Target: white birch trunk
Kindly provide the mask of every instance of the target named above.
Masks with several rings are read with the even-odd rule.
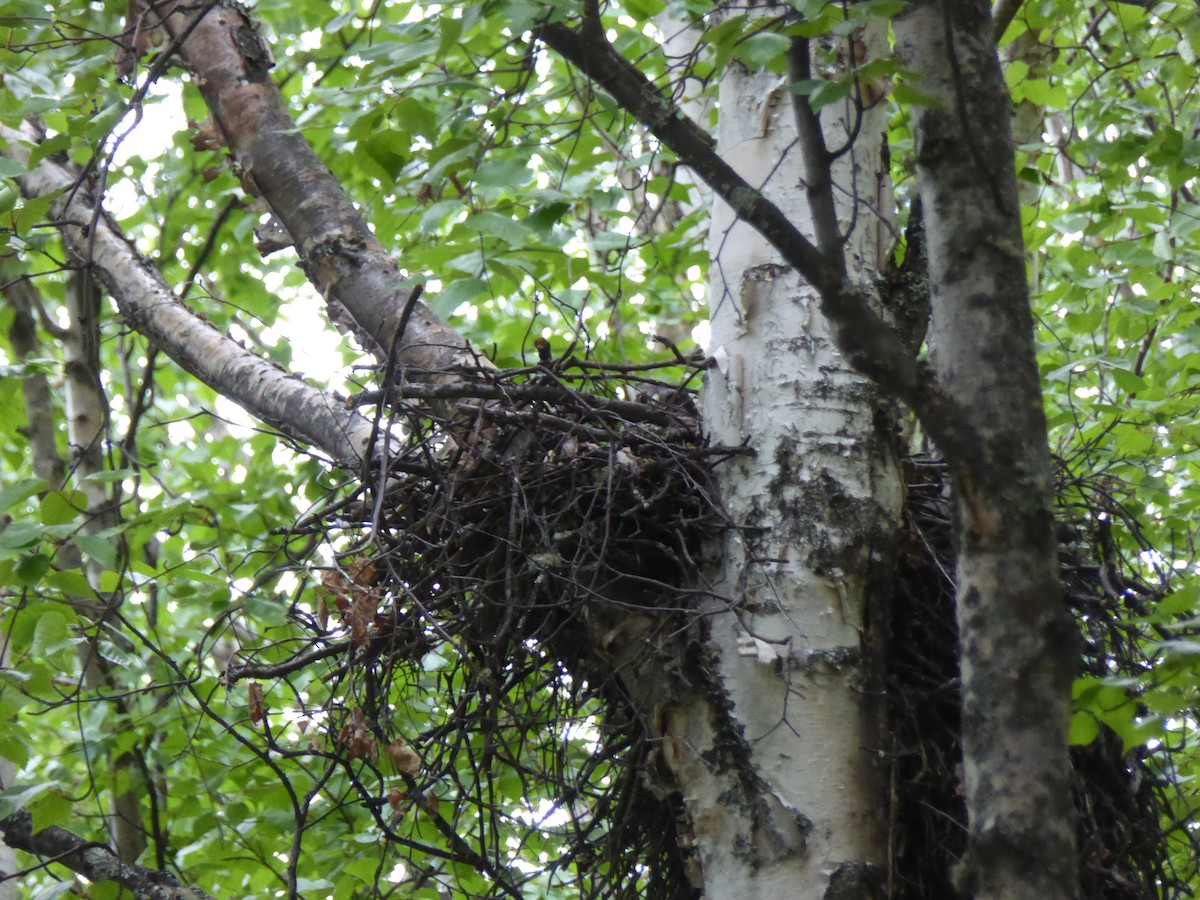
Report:
[[[869,380],[851,370],[834,346],[816,294],[756,232],[718,202],[711,232],[711,349],[717,360],[705,389],[705,416],[714,443],[749,444],[758,454],[719,469],[723,503],[742,529],[726,533],[716,593],[734,600],[737,608],[711,617],[717,674],[731,704],[727,712],[747,743],[759,796],[731,798],[724,779],[706,766],[702,750],[682,756],[677,772],[693,822],[708,898],[871,896],[884,864],[883,723],[872,689],[865,645],[865,598],[874,557],[884,552],[899,515],[902,486],[877,421],[884,404]],[[811,235],[811,219],[788,79],[731,66],[721,82],[718,146],[734,168]],[[874,280],[879,225],[874,188],[881,183],[883,109],[866,110],[854,148],[838,160],[833,172],[843,233],[854,226],[845,248],[851,279],[868,284]],[[821,117],[831,149],[845,143],[852,108],[838,103]],[[703,749],[710,739],[699,717],[692,717],[675,740]]]

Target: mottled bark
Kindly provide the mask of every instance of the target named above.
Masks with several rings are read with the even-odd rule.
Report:
[[[30,447],[33,472],[56,488],[66,478],[66,467],[58,451],[54,410],[48,379],[43,372],[30,372],[21,381],[27,422],[23,431]],[[38,337],[38,294],[17,266],[7,264],[0,267],[0,291],[14,311],[14,319],[9,331],[11,346],[17,361],[22,363],[33,357],[37,357],[40,344]]]
[[[964,769],[970,827],[969,854],[962,867],[963,887],[971,896],[999,900],[1074,898],[1078,892],[1067,750],[1070,686],[1076,663],[1078,637],[1059,591],[1051,502],[1050,463],[1033,340],[1007,94],[992,35],[993,26],[986,4],[977,0],[926,0],[912,4],[894,25],[900,57],[932,102],[914,109],[918,182],[924,206],[932,297],[931,362],[939,387],[959,407],[965,425],[978,436],[980,457],[968,461],[946,454],[956,477],[961,532],[958,571],[958,606],[963,686]]]
[[[43,373],[34,372],[21,379],[27,423],[24,432],[30,448],[35,475],[51,484],[58,485],[65,476],[65,466],[57,450],[54,419],[48,380]],[[19,364],[38,355],[37,321],[36,312],[38,297],[33,287],[21,278],[16,266],[0,265],[0,291],[14,311],[14,318],[9,330],[10,343],[16,360]],[[0,843],[0,900],[17,900],[17,881],[5,878],[17,870],[17,861],[14,849],[9,843]],[[10,759],[0,757],[0,791],[15,787],[16,767]],[[0,671],[9,668],[7,635],[0,635]]]
[[[62,340],[64,355],[66,423],[74,480],[87,499],[87,507],[79,517],[81,531],[92,536],[120,522],[106,482],[88,477],[106,471],[104,448],[108,423],[107,400],[102,386],[99,351],[101,295],[87,268],[72,272],[66,287],[68,322]],[[125,863],[134,863],[146,847],[146,835],[141,816],[141,800],[147,788],[137,757],[130,751],[110,761],[112,785],[108,826],[118,858]],[[106,686],[118,695],[129,686],[115,682],[113,670],[98,650],[99,630],[92,639],[76,646],[86,684],[94,691]],[[104,567],[91,557],[82,560],[84,574],[98,591]],[[91,617],[99,625],[105,611],[120,600],[111,596],[102,596],[102,607],[92,610]],[[126,719],[125,703],[117,701],[117,714]]]
[[[716,590],[733,598],[738,608],[710,618],[720,682],[730,700],[729,725],[747,741],[749,762],[762,782],[753,803],[728,803],[708,772],[690,799],[716,826],[705,834],[711,896],[858,897],[880,896],[885,859],[884,805],[880,764],[884,737],[867,650],[869,581],[897,526],[901,494],[894,462],[879,427],[880,392],[838,352],[816,288],[785,263],[782,254],[726,205],[717,203],[712,217],[710,291],[711,351],[720,362],[709,372],[703,404],[712,439],[729,445],[747,441],[758,453],[718,470],[725,509],[745,530],[728,532],[719,557]],[[811,239],[829,265],[867,296],[876,274],[876,198],[851,186],[876,185],[882,165],[883,108],[857,110],[852,100],[830,106],[819,117],[790,91],[788,79],[731,65],[721,79],[717,150],[729,164]],[[825,146],[845,144],[857,132],[852,148],[835,162]],[[807,58],[808,46],[796,41],[794,55]],[[883,28],[861,39],[879,45]]]
[[[540,35],[549,46],[583,69],[692,166],[720,199],[713,212],[710,308],[714,365],[705,384],[705,418],[714,442],[750,445],[758,456],[729,463],[718,471],[724,506],[741,528],[727,532],[708,576],[715,599],[706,611],[704,665],[707,691],[680,691],[659,701],[655,720],[663,739],[662,760],[684,797],[698,852],[700,882],[706,897],[870,898],[881,890],[885,847],[880,762],[882,725],[869,683],[865,600],[870,575],[897,521],[901,488],[878,426],[879,391],[839,354],[822,309],[822,289],[866,316],[875,338],[900,346],[869,306],[878,246],[877,198],[850,186],[879,184],[883,108],[867,109],[856,131],[852,101],[827,109],[822,121],[790,92],[787,78],[730,65],[722,80],[717,144],[669,105],[609,46],[596,20],[586,18],[580,26],[549,24]],[[821,125],[838,145],[862,135],[834,165]],[[619,668],[643,673],[652,664],[628,660]],[[859,37],[878,45],[883,31]],[[861,347],[874,338],[860,332]]]
[[[67,284],[68,324],[58,333],[64,352],[64,389],[72,475],[88,502],[80,517],[80,530],[93,535],[116,523],[117,518],[104,483],[87,477],[105,469],[103,447],[107,422],[107,405],[100,381],[99,358],[99,321],[100,297],[93,284],[76,271]],[[35,471],[56,491],[66,487],[68,468],[58,450],[53,406],[46,377],[38,373],[25,379],[24,389],[28,439]],[[113,843],[122,862],[134,862],[145,848],[146,840],[140,813],[140,799],[146,787],[136,758],[128,753],[111,762],[114,783],[123,782],[128,788],[113,792],[110,819]],[[3,293],[17,313],[10,333],[18,359],[31,355],[38,347],[35,310],[40,310],[41,300],[32,284],[21,279],[13,266],[6,274],[15,280],[4,285]],[[122,691],[125,685],[113,685],[106,665],[90,641],[76,645],[86,682],[93,688],[103,685]],[[85,560],[74,543],[65,543],[56,554],[56,565],[61,568],[81,568],[97,588],[102,569],[91,560]],[[90,597],[71,597],[72,604],[82,613],[96,620],[106,607]],[[16,771],[0,762],[0,778],[8,787]],[[6,653],[0,651],[0,669]]]
[[[60,827],[52,826],[34,833],[30,814],[22,809],[0,820],[0,831],[10,846],[41,857],[52,858],[93,882],[115,882],[144,900],[214,900],[202,890],[182,885],[172,874],[122,862],[109,847],[86,840]]]

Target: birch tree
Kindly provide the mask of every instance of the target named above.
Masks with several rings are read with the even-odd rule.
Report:
[[[642,2],[338,9],[141,1],[93,21],[17,10],[4,89],[6,359],[23,392],[8,392],[4,501],[5,652],[2,830],[30,886],[73,873],[148,896],[646,896],[912,897],[896,862],[903,856],[889,694],[897,689],[889,608],[911,539],[903,462],[920,440],[945,470],[953,517],[957,646],[941,647],[960,670],[964,853],[941,864],[963,897],[1076,897],[1095,852],[1077,847],[1069,742],[1090,745],[1104,727],[1147,760],[1191,715],[1189,694],[1170,689],[1186,640],[1146,652],[1137,684],[1081,676],[1081,626],[1063,596],[1046,412],[1060,395],[1040,382],[1025,235],[1046,223],[1023,218],[1007,79],[997,49],[1007,31],[1050,42],[1109,40],[1102,9],[1076,34],[1040,6],[1022,14],[971,0],[718,8]],[[1187,343],[1184,326],[1141,336],[1138,383],[1114,375],[1130,406],[1146,390],[1144,356]],[[1195,138],[1181,139],[1161,182],[1194,207],[1182,168]],[[1155,20],[1181,33],[1176,63],[1200,38],[1171,7]],[[320,343],[336,353],[341,375],[296,362]],[[1186,587],[1174,612],[1129,625],[1161,636],[1186,609]],[[1171,486],[1187,484],[1186,463],[1170,462]]]

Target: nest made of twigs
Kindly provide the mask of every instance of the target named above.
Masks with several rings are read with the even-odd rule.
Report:
[[[713,496],[711,470],[739,448],[711,448],[701,432],[690,386],[702,363],[678,357],[664,366],[606,366],[570,358],[522,371],[477,373],[475,382],[434,389],[405,385],[375,393],[382,424],[402,425],[403,444],[364,475],[357,489],[326,508],[312,528],[338,538],[339,566],[324,575],[325,609],[302,615],[313,642],[275,674],[320,663],[343,705],[330,722],[339,753],[356,767],[352,781],[382,830],[399,845],[422,849],[422,823],[432,820],[454,859],[486,873],[493,892],[520,896],[524,883],[569,885],[583,897],[693,897],[688,829],[679,800],[645,772],[655,763],[654,740],[597,648],[597,620],[631,614],[651,617],[661,635],[685,634],[695,618],[700,546],[730,525]],[[892,748],[890,895],[896,898],[957,897],[950,873],[965,849],[951,507],[944,467],[924,458],[909,463],[905,533],[899,536],[886,659]],[[1123,899],[1176,896],[1196,873],[1171,871],[1164,862],[1169,841],[1191,839],[1184,822],[1169,826],[1166,776],[1144,749],[1125,753],[1111,732],[1074,751],[1084,896]],[[1086,636],[1086,671],[1144,673],[1149,665],[1122,615],[1129,603],[1151,603],[1162,592],[1140,582],[1115,554],[1094,497],[1076,484],[1071,497],[1092,497],[1093,506],[1066,512],[1061,558],[1067,596]],[[517,848],[543,847],[544,871],[529,876],[507,865]],[[386,746],[403,789],[373,755]],[[415,697],[434,698],[410,714],[404,708]],[[436,858],[422,877],[442,877]],[[269,672],[244,666],[241,677]]]
[[[482,372],[456,390],[404,387],[374,394],[405,440],[351,495],[328,507],[313,528],[344,535],[339,569],[323,576],[328,608],[307,619],[320,644],[340,645],[336,670],[346,709],[338,732],[340,748],[365,767],[371,747],[400,745],[415,751],[403,799],[379,815],[380,823],[411,837],[417,798],[452,795],[471,812],[446,824],[490,850],[460,857],[517,892],[525,876],[506,867],[500,833],[527,842],[547,834],[562,856],[547,862],[548,877],[589,897],[691,897],[678,798],[664,796],[643,773],[653,764],[654,745],[613,673],[597,661],[597,623],[636,612],[650,615],[664,633],[687,628],[694,602],[699,546],[727,524],[711,492],[711,467],[739,449],[711,448],[702,436],[689,382],[702,365],[678,356],[662,366],[607,366],[571,358],[517,372]],[[406,718],[395,709],[395,698],[419,689],[431,656],[446,660],[440,683],[452,695],[439,712]],[[559,808],[551,823],[519,821],[494,798],[503,780],[506,803],[520,806],[510,784],[514,775],[525,798],[554,798]],[[367,771],[359,784],[365,797],[379,797],[382,779]],[[586,752],[564,737],[573,730],[590,735]],[[430,400],[441,402],[441,417],[431,415]]]

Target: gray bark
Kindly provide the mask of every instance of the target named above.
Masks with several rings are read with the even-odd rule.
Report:
[[[88,501],[80,516],[80,530],[93,535],[116,523],[116,514],[104,484],[86,477],[105,470],[103,448],[107,422],[107,410],[99,373],[99,321],[100,297],[94,286],[76,272],[67,284],[68,324],[59,335],[63,343],[68,442],[71,449],[72,473]],[[28,438],[35,472],[47,479],[52,491],[66,488],[67,467],[57,448],[53,407],[46,378],[39,374],[25,379],[24,388]],[[147,843],[140,813],[140,799],[145,785],[135,756],[127,754],[112,762],[114,781],[123,780],[129,788],[113,792],[110,820],[113,842],[122,861],[135,862]],[[13,329],[14,349],[20,359],[31,355],[37,347],[35,310],[42,306],[37,290],[14,271],[7,273],[16,280],[4,286],[4,294],[16,312]],[[79,643],[77,651],[87,683],[93,688],[103,684],[113,687],[109,671],[91,642]],[[61,568],[82,568],[94,586],[98,586],[101,569],[91,560],[85,561],[76,544],[67,542],[56,553],[56,564]],[[96,619],[103,610],[91,597],[70,597],[71,602],[84,614]],[[0,761],[0,784],[9,787],[16,772],[6,761]],[[0,648],[0,669],[6,664],[5,648]]]
[[[921,0],[894,22],[897,45],[904,65],[916,73],[919,87],[935,101],[914,109],[918,180],[924,207],[932,295],[931,360],[937,383],[961,412],[962,428],[974,434],[980,452],[972,460],[946,454],[956,477],[960,523],[957,602],[963,687],[964,771],[970,828],[969,853],[961,872],[964,890],[974,897],[995,900],[1073,898],[1078,894],[1067,741],[1071,683],[1076,664],[1078,636],[1063,602],[1058,581],[1051,501],[1051,466],[1035,356],[1009,117],[1009,105],[986,4],[977,0]]]
[[[108,417],[107,400],[102,387],[99,355],[101,295],[87,268],[72,273],[67,283],[68,324],[63,339],[68,443],[71,449],[72,473],[87,499],[87,507],[79,517],[82,532],[95,535],[119,522],[107,484],[88,477],[106,470],[104,448],[107,435]],[[141,816],[141,799],[147,787],[135,754],[126,753],[110,762],[113,784],[126,783],[125,790],[112,790],[109,824],[114,847],[121,862],[134,863],[146,847],[146,836]],[[97,650],[98,631],[91,641],[78,644],[77,651],[85,679],[91,689],[108,686],[119,692],[128,686],[114,683],[112,670]],[[97,590],[104,567],[89,557],[83,561],[83,571]],[[92,609],[91,616],[98,625],[102,620],[102,610]],[[112,596],[103,597],[104,608],[120,601]],[[124,704],[117,702],[118,714],[125,718]]]
[[[30,447],[34,473],[56,489],[66,477],[66,467],[58,451],[54,410],[48,379],[44,373],[34,372],[22,379],[22,389],[27,422],[24,432]],[[22,275],[18,267],[7,264],[0,267],[0,283],[4,284],[0,290],[15,312],[9,335],[14,354],[20,363],[37,356],[40,345],[38,337],[38,312],[40,299],[36,290]]]
[[[110,847],[86,840],[60,827],[52,826],[34,833],[30,814],[22,809],[0,819],[0,831],[8,845],[35,855],[52,858],[93,882],[114,882],[131,891],[134,896],[146,900],[214,900],[210,895],[201,890],[183,885],[172,874],[122,862]]]
[[[330,455],[339,464],[357,466],[367,454],[374,427],[369,419],[345,409],[341,401],[302,382],[223,335],[185,306],[171,290],[160,274],[141,257],[84,188],[76,188],[76,173],[49,159],[41,159],[31,171],[18,179],[29,196],[62,193],[51,214],[61,223],[63,241],[74,259],[91,266],[94,274],[116,300],[125,320],[186,370],[263,421],[280,429],[286,434]],[[0,135],[8,144],[1,152],[23,165],[29,165],[30,146],[38,140],[35,131],[27,126],[19,132],[0,125]]]

